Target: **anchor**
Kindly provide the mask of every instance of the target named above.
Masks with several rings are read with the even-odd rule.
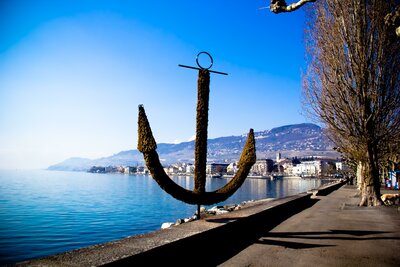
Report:
[[[193,191],[184,188],[174,182],[165,172],[163,167],[160,162],[158,154],[156,151],[157,145],[151,130],[143,105],[139,105],[138,128],[138,150],[143,154],[146,165],[151,175],[161,188],[176,199],[189,204],[197,204],[197,218],[200,218],[200,205],[210,205],[224,201],[236,192],[244,182],[252,166],[256,160],[256,154],[254,134],[253,129],[250,130],[238,164],[238,171],[232,179],[224,186],[217,190],[210,192],[205,192],[206,180],[207,146],[208,112],[209,102],[209,94],[210,72],[218,74],[227,75],[227,73],[210,70],[213,64],[213,60],[210,54],[206,52],[201,52],[196,56],[197,67],[182,65],[177,66],[198,70],[198,97],[197,101],[195,153],[194,187]],[[206,68],[202,67],[199,62],[199,56],[203,54],[208,55],[211,61],[210,66]]]

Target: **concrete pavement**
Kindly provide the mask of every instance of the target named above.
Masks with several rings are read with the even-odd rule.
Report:
[[[370,266],[400,266],[400,215],[399,206],[363,207],[358,207],[359,198],[355,186],[346,185],[326,196],[317,196],[318,202],[311,207],[291,217],[275,227],[271,231],[267,231],[250,245],[229,259],[218,265],[222,267],[233,266],[272,266],[276,267],[283,266]]]

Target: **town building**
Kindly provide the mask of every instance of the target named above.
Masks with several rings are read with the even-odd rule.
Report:
[[[232,163],[230,163],[227,167],[227,173],[228,175],[232,175],[236,174],[238,170],[238,166],[236,162]]]
[[[133,174],[137,173],[137,167],[130,166],[126,166],[125,168],[124,166],[124,173],[127,174]]]
[[[193,174],[194,172],[195,166],[192,164],[188,164],[186,167],[186,173],[189,174]]]
[[[301,163],[294,166],[292,171],[293,175],[304,177],[313,176],[319,176],[321,173],[321,161],[305,161]]]
[[[332,175],[337,171],[336,162],[327,160],[315,160],[311,161],[304,161],[299,164],[295,166],[293,166],[292,173],[293,175],[305,177],[312,176],[327,176]]]
[[[260,159],[255,162],[250,171],[251,174],[255,175],[259,175],[263,176],[268,174],[272,172],[274,164],[273,160],[271,159]]]
[[[222,163],[210,163],[206,165],[206,174],[210,175],[215,174],[226,174],[227,172],[227,168],[229,165],[230,164]]]

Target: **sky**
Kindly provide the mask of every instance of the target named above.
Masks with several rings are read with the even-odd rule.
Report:
[[[7,169],[45,168],[71,157],[100,158],[137,147],[137,127],[138,105],[143,103],[157,143],[176,143],[193,139],[195,128],[198,71],[179,67],[178,64],[196,66],[196,55],[204,50],[212,55],[214,63],[211,70],[226,72],[228,76],[211,73],[208,138],[246,134],[251,127],[257,132],[285,125],[307,122],[307,118],[302,115],[301,96],[301,73],[304,68],[304,47],[303,42],[304,14],[302,10],[290,13],[274,14],[267,9],[259,9],[268,5],[269,1],[215,0],[192,1],[52,0],[0,0],[0,168]],[[210,64],[205,56],[199,60],[204,65]]]

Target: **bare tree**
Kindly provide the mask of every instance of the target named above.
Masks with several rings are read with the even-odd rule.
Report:
[[[384,21],[385,16],[393,11],[398,2],[393,0],[350,0],[346,1],[338,0],[320,0],[307,10],[308,18],[306,29],[306,46],[308,61],[308,69],[303,78],[303,94],[306,106],[306,110],[316,115],[326,126],[330,137],[342,151],[361,164],[360,168],[364,170],[362,182],[362,197],[360,205],[377,205],[381,203],[380,194],[379,164],[388,146],[399,139],[400,130],[400,52],[400,43],[393,31],[388,31]]]
[[[298,9],[304,5],[309,2],[316,2],[316,0],[300,0],[291,4],[287,5],[286,1],[284,0],[272,0],[270,1],[270,5],[269,7],[271,12],[278,14],[279,13],[286,12],[290,12],[294,11]],[[391,28],[393,28],[399,38],[400,36],[400,4],[398,3],[397,2],[397,7],[395,11],[386,14],[385,21],[386,25]]]

